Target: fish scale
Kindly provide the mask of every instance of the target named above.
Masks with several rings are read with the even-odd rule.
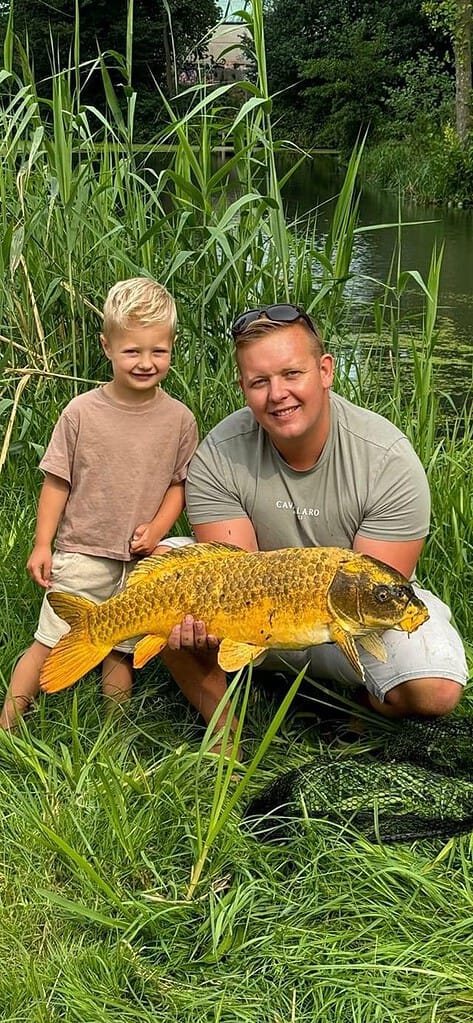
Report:
[[[71,631],[60,640],[47,659],[41,673],[41,685],[48,692],[69,686],[103,659],[110,650],[127,639],[141,636],[134,649],[134,665],[141,667],[165,646],[170,632],[187,614],[205,622],[208,632],[221,638],[218,659],[222,669],[233,672],[271,649],[302,649],[325,641],[337,642],[362,679],[363,670],[353,638],[357,638],[376,656],[382,656],[382,644],[376,635],[392,627],[411,632],[428,618],[428,612],[408,581],[399,572],[368,556],[339,548],[291,548],[268,552],[250,552],[228,545],[214,543],[189,545],[161,556],[144,559],[129,576],[124,591],[98,605],[74,595],[50,592],[47,597],[55,612],[71,626]]]

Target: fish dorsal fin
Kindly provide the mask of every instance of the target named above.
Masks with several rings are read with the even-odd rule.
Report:
[[[185,568],[195,566],[201,558],[207,558],[209,562],[220,557],[227,557],[231,554],[244,556],[247,552],[240,548],[233,545],[214,542],[209,543],[191,544],[177,548],[172,548],[169,552],[158,555],[152,555],[141,560],[128,576],[126,583],[126,587],[134,586],[143,582],[145,577],[154,574],[159,577],[160,573],[167,574],[175,570],[179,567]]]
[[[261,663],[262,655],[266,655],[268,648],[263,646],[258,646],[234,641],[227,639],[223,639],[220,645],[218,655],[218,662],[221,668],[227,672],[232,672],[237,671],[252,660],[254,664]]]
[[[387,653],[385,645],[381,637],[374,633],[372,633],[357,637],[358,641],[366,651],[372,654],[372,656],[385,663],[387,660]]]

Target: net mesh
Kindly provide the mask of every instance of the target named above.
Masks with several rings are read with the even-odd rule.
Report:
[[[424,719],[415,718],[403,721],[398,730],[388,738],[382,751],[383,759],[396,762],[406,762],[429,768],[449,777],[462,777],[473,781],[473,718],[440,718]]]
[[[283,840],[293,833],[298,821],[308,818],[329,819],[358,831],[370,838],[388,843],[440,836],[447,837],[473,830],[473,719],[404,720],[400,729],[389,737],[376,759],[371,757],[323,755],[277,778],[252,801],[245,813],[257,835],[265,839]]]

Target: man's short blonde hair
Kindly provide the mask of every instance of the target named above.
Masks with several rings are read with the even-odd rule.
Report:
[[[305,331],[313,353],[317,359],[321,358],[326,352],[324,341],[320,330],[311,317],[312,331],[302,317],[290,322],[271,320],[264,316],[249,323],[246,328],[234,336],[235,351],[237,363],[239,353],[253,342],[260,340],[270,335],[275,335],[280,331],[294,325],[296,322]]]
[[[103,333],[106,337],[117,330],[122,331],[138,325],[147,326],[157,323],[168,323],[173,340],[176,334],[177,314],[174,299],[164,286],[152,279],[144,277],[138,277],[116,282],[109,290],[104,305]]]

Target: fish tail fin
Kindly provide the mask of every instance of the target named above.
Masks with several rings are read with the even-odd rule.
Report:
[[[59,616],[70,625],[71,631],[61,638],[48,656],[41,670],[40,683],[42,690],[49,693],[56,692],[73,685],[76,681],[102,661],[112,648],[110,644],[92,644],[88,628],[88,614],[97,607],[93,602],[71,594],[55,592],[48,594],[48,601]]]

